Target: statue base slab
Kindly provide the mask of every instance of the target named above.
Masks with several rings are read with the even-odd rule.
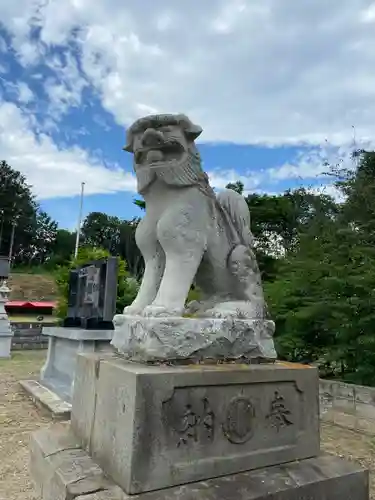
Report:
[[[317,456],[320,448],[319,437],[318,374],[315,368],[284,363],[247,365],[241,364],[158,366],[129,362],[113,354],[83,354],[78,356],[71,417],[72,429],[80,445],[105,472],[116,483],[128,494],[140,493]]]
[[[56,425],[38,430],[31,435],[30,444],[30,470],[37,495],[45,500],[110,500],[189,500],[193,498],[197,500],[264,500],[323,500],[369,500],[369,472],[357,465],[334,456],[323,456],[223,477],[136,495],[128,495],[110,480],[103,471],[79,445],[69,429]]]
[[[197,362],[210,360],[273,360],[277,358],[272,336],[275,326],[273,321],[264,319],[212,318],[166,317],[144,317],[138,316],[116,315],[114,319],[115,331],[111,344],[123,356],[134,361],[147,362],[188,360],[190,362]]]
[[[46,360],[40,374],[40,384],[51,390],[63,401],[70,403],[72,398],[77,356],[79,353],[92,352],[103,352],[107,350],[111,351],[110,342],[114,333],[113,330],[88,330],[77,328],[47,327],[43,329],[43,335],[48,336],[49,340]]]

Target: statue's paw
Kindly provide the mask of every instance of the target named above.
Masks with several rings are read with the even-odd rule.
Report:
[[[182,316],[183,310],[181,309],[174,309],[170,308],[160,305],[154,305],[152,304],[143,309],[142,316],[149,317],[171,317]]]
[[[130,306],[126,306],[123,311],[123,315],[130,316],[137,316],[142,315],[143,309],[145,309],[136,305],[131,304]]]
[[[125,319],[125,315],[123,314],[116,314],[113,318],[113,323],[114,327],[118,327],[122,325],[124,323]]]

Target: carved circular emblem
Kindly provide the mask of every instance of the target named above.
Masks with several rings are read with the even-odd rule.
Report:
[[[253,435],[253,422],[255,414],[254,408],[249,398],[241,396],[232,399],[229,404],[226,415],[226,418],[223,424],[223,430],[224,434],[229,441],[234,444],[245,444]]]

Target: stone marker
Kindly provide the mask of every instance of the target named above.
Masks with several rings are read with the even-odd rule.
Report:
[[[52,428],[38,431],[31,438],[32,474],[43,500],[123,500],[132,497],[147,500],[189,499],[310,500],[368,500],[368,473],[356,466],[332,457],[321,457],[319,449],[319,394],[317,369],[303,365],[277,362],[272,338],[275,326],[268,314],[253,246],[249,211],[243,198],[230,189],[215,195],[202,168],[194,141],[202,131],[184,115],[155,115],[138,120],[128,131],[126,150],[133,153],[139,192],[146,200],[146,215],[137,228],[136,240],[145,260],[145,274],[137,297],[132,305],[114,318],[115,333],[112,343],[117,352],[79,354],[76,367],[70,427],[63,431]],[[194,281],[203,294],[199,301],[185,305],[189,290]]]
[[[6,282],[0,279],[0,358],[10,358],[11,346],[13,334],[7,314],[5,310],[5,305],[9,298],[10,290]]]
[[[0,256],[0,280],[7,280],[9,276],[10,270],[10,263],[9,258],[4,256]]]
[[[76,362],[78,353],[91,352],[102,352],[109,349],[114,327],[112,321],[115,313],[117,293],[118,260],[116,256],[91,262],[71,271],[69,285],[68,312],[62,327],[43,327],[43,335],[47,335],[49,340],[46,360],[40,375],[40,384],[36,385],[23,380],[22,386],[31,396],[33,400],[38,400],[41,405],[50,409],[51,413],[56,416],[68,415],[67,410],[70,406],[73,390]],[[51,397],[50,391],[55,394]]]

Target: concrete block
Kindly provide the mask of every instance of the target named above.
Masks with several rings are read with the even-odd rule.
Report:
[[[80,449],[75,438],[68,428],[60,428],[56,426],[40,430],[32,434],[30,442],[30,470],[38,495],[44,500],[72,500],[78,496],[92,493],[103,490],[113,485],[107,480],[101,468],[93,462],[84,450]]]
[[[103,352],[107,350],[111,351],[110,342],[113,336],[113,330],[87,330],[76,328],[48,327],[43,329],[43,334],[49,337],[48,349],[47,354],[46,361],[40,373],[40,381],[42,385],[49,388],[63,400],[71,403],[74,387],[74,383],[77,355],[81,353]]]
[[[131,498],[135,500],[189,500],[193,499],[228,500],[360,500],[369,500],[368,472],[355,465],[334,457],[326,456],[288,464],[200,482],[158,491],[129,496],[123,493],[119,489],[98,492],[91,495],[79,497],[75,500],[127,500]]]
[[[86,354],[85,356],[79,355],[77,358],[77,366],[74,384],[75,389],[73,395],[72,404],[75,410],[71,416],[71,423],[73,432],[80,438],[81,446],[85,449],[89,449],[90,442],[94,420],[96,405],[97,381],[99,375],[100,361],[103,357],[93,354]]]
[[[73,428],[82,446],[87,448],[95,461],[128,493],[133,494],[305,458],[316,456],[319,452],[319,421],[318,376],[315,368],[281,363],[261,365],[224,364],[220,365],[150,366],[128,362],[114,357],[101,360],[95,366],[95,355],[81,355],[77,367],[75,392],[72,413]],[[82,398],[83,403],[75,405]]]
[[[353,398],[349,399],[347,399],[343,397],[336,397],[333,404],[333,407],[335,411],[346,413],[351,415],[355,415],[356,408],[354,399]]]
[[[375,408],[375,388],[362,386],[355,386],[355,398],[356,402],[370,405]]]
[[[71,404],[61,399],[59,396],[49,389],[45,387],[35,380],[25,380],[19,382],[22,388],[36,405],[48,411],[54,420],[69,420],[71,412]]]
[[[95,493],[83,496],[79,496],[76,500],[127,500],[131,498],[138,499],[144,496],[146,500],[148,494],[138,495],[134,495],[130,496],[123,492],[120,488],[115,486],[115,487],[108,489],[110,490],[99,491]],[[166,497],[159,497],[164,499]]]
[[[77,447],[77,443],[68,426],[60,426],[55,424],[49,428],[40,430],[31,435],[31,473],[37,487],[38,496],[43,500],[130,500],[176,500],[207,499],[216,500],[290,500],[369,500],[369,485],[368,472],[356,465],[328,455],[261,469],[243,473],[216,478],[161,490],[132,495],[128,495],[104,475],[103,471],[91,460],[87,453]]]
[[[37,492],[40,497],[45,499],[51,483],[55,468],[56,468],[62,459],[70,457],[72,461],[75,457],[85,456],[84,452],[80,449],[77,441],[69,430],[69,426],[55,425],[53,427],[41,429],[33,433],[30,438],[30,459],[29,466],[31,475]]]

